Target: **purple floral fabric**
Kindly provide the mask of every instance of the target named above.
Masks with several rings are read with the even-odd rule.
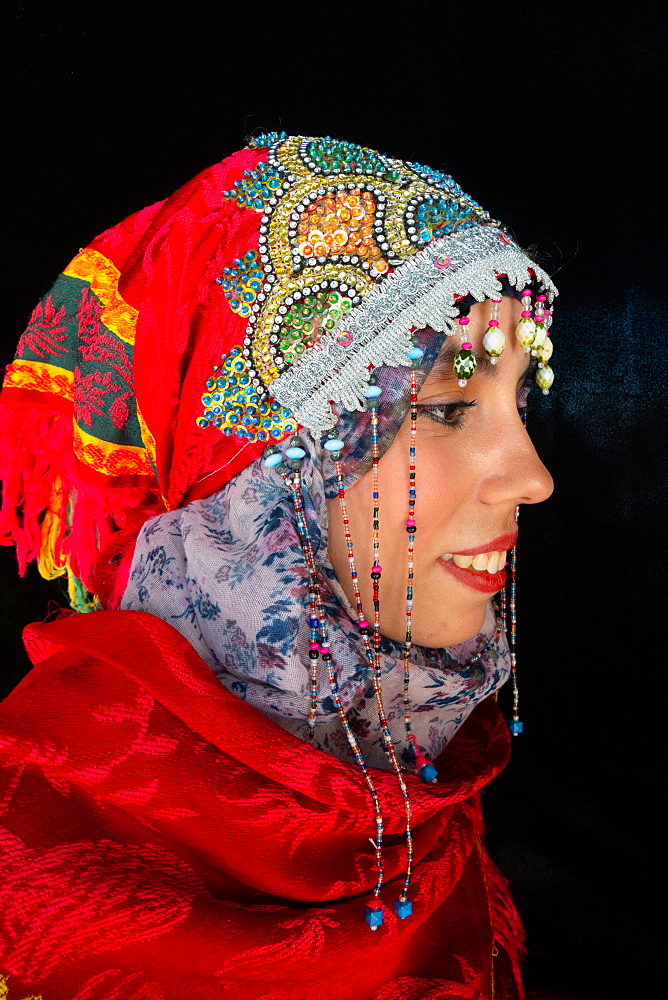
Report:
[[[293,505],[282,477],[263,466],[261,458],[233,479],[222,491],[179,510],[158,516],[145,524],[137,544],[130,579],[121,607],[155,614],[180,631],[230,691],[303,740],[308,736],[309,673],[308,574],[299,541]],[[302,472],[308,527],[318,567],[333,659],[341,697],[367,763],[380,769],[389,767],[382,745],[370,671],[355,616],[335,575],[327,554],[327,495],[334,496],[331,460],[307,434],[301,433],[308,453]],[[471,657],[487,645],[496,627],[491,604],[480,635],[449,649],[413,648],[410,689],[414,732],[423,753],[434,760],[477,703],[495,691],[509,676],[510,664],[505,637],[471,665]],[[381,654],[383,700],[399,759],[410,767],[414,755],[406,741],[403,717],[403,665],[401,644],[384,639]],[[384,391],[381,418],[383,448],[388,447],[407,412],[408,369],[382,368],[378,380]],[[325,670],[321,671],[315,745],[343,760],[355,761],[334,706]],[[357,480],[371,464],[367,414],[342,413],[336,433],[346,442],[345,459],[348,485]],[[423,330],[419,337],[426,350],[423,378],[439,351],[443,335]]]

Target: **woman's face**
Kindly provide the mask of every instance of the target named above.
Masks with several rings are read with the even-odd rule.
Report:
[[[459,347],[459,337],[448,337],[441,354],[419,392],[416,449],[416,487],[412,636],[415,644],[435,648],[450,646],[471,638],[480,631],[490,596],[504,585],[506,550],[512,548],[516,535],[516,505],[541,502],[552,494],[553,480],[537,455],[517,409],[531,360],[513,335],[523,306],[517,300],[503,297],[499,325],[506,335],[506,348],[496,365],[491,365],[481,343],[490,317],[490,302],[478,303],[471,308],[467,333],[478,358],[478,368],[466,388],[460,388],[452,369],[452,356]],[[406,525],[408,509],[410,421],[408,417],[379,463],[380,549],[380,624],[382,634],[396,641],[404,641],[408,552]],[[348,514],[365,617],[373,622],[371,568],[373,557],[372,532],[372,472],[368,472],[346,491]],[[338,499],[328,501],[330,559],[350,603],[355,602]],[[501,553],[498,569],[493,554]]]

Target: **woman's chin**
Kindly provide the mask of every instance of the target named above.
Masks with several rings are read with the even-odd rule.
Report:
[[[478,607],[458,616],[454,620],[435,622],[420,622],[414,612],[412,632],[412,643],[417,646],[436,649],[455,646],[476,637],[482,630],[486,616],[488,601]],[[384,635],[397,642],[403,643],[405,639],[405,632],[400,634],[398,629],[385,631],[381,629]]]

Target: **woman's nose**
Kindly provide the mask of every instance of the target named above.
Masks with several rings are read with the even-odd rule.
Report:
[[[480,483],[479,498],[483,503],[490,504],[508,503],[517,504],[533,504],[542,502],[552,494],[554,487],[552,476],[540,459],[520,417],[513,423],[512,432],[507,428],[498,438],[487,466],[487,473]]]

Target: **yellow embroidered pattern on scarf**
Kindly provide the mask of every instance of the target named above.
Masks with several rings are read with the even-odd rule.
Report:
[[[0,1000],[14,1000],[14,997],[10,998],[7,978],[0,974]],[[43,1000],[42,996],[32,995],[20,999],[22,1000]],[[19,998],[15,999],[19,1000]]]
[[[113,263],[97,251],[90,249],[83,249],[72,261],[64,271],[64,274],[84,280],[90,284],[91,289],[104,306],[101,316],[101,321],[110,331],[129,344],[134,345],[138,311],[123,300],[118,291],[120,272]]]
[[[99,473],[110,476],[149,476],[153,479],[153,474],[145,448],[126,445],[117,445],[92,436],[82,429],[78,424],[73,423],[74,453],[78,459]]]
[[[141,412],[137,403],[136,414],[140,429],[142,439],[154,467],[156,464],[156,441]]]
[[[8,366],[3,386],[4,389],[17,389],[38,391],[58,396],[70,402],[73,402],[73,373],[65,369],[46,363],[31,360],[17,359]]]

